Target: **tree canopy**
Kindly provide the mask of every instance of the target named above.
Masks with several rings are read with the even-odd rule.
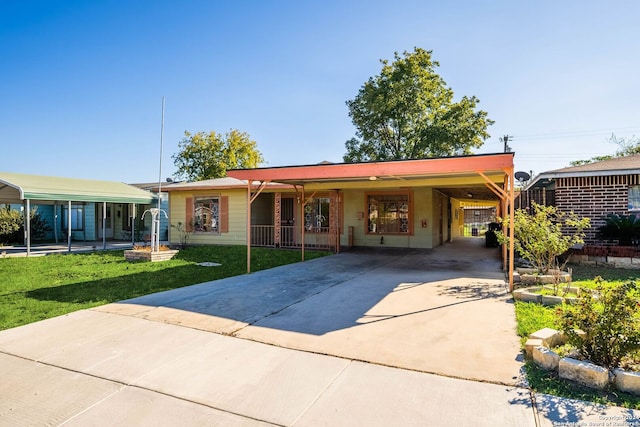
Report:
[[[248,134],[234,129],[222,135],[213,131],[208,133],[200,132],[192,134],[185,130],[185,136],[178,144],[180,151],[172,156],[177,169],[176,176],[190,181],[197,181],[226,176],[226,170],[240,168],[254,168],[260,166],[264,161],[262,155],[258,150],[256,142],[252,140]]]
[[[601,161],[610,160],[614,158],[623,157],[640,154],[640,139],[635,136],[635,135],[630,138],[618,137],[614,134],[609,137],[608,142],[618,145],[619,147],[615,154],[611,155],[596,156],[586,160],[578,160],[570,162],[571,166],[579,166]]]
[[[427,158],[471,154],[471,149],[480,147],[489,136],[487,129],[493,122],[483,110],[475,110],[479,101],[475,96],[463,96],[459,102],[453,102],[454,93],[434,70],[440,65],[432,59],[432,51],[414,47],[414,52],[394,53],[394,61],[381,60],[382,68],[380,74],[370,78],[360,89],[356,97],[346,102],[352,122],[356,128],[356,136],[345,143],[347,152],[344,156],[344,162]]]

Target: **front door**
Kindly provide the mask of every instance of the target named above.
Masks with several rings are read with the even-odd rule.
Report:
[[[98,238],[101,239],[105,237],[108,239],[113,238],[114,234],[114,226],[112,213],[113,213],[113,204],[106,204],[106,211],[103,203],[97,203],[97,217],[96,217],[98,232]],[[106,219],[104,222],[104,228],[103,225],[103,219],[106,212]]]

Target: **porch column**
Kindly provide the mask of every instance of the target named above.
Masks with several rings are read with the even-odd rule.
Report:
[[[25,242],[27,250],[27,256],[29,256],[31,251],[31,244],[30,221],[30,201],[28,198],[25,202],[24,224],[25,230],[24,237],[25,235]]]
[[[107,206],[106,207],[106,202],[103,202],[102,217],[102,223],[103,243],[103,250],[106,250],[106,218],[107,218],[106,214],[106,210]]]
[[[336,254],[340,252],[340,220],[339,215],[340,211],[339,204],[340,200],[340,196],[338,190],[335,190],[330,193],[329,220],[329,247],[334,246]]]
[[[302,198],[301,199],[301,210],[300,214],[301,222],[300,220],[301,228],[301,261],[305,261],[305,224],[306,226],[305,211],[306,201],[305,197],[304,186],[302,186],[301,191]]]
[[[247,180],[247,197],[246,201],[247,205],[247,220],[246,224],[247,244],[247,273],[251,273],[251,180]]]
[[[281,193],[277,192],[274,196],[274,246],[278,249],[281,245]]]
[[[85,242],[87,241],[86,234],[86,202],[82,202],[82,225],[83,237],[83,241]]]
[[[134,202],[132,205],[131,213],[129,217],[130,224],[131,228],[131,242],[132,246],[135,245],[135,229],[136,209],[136,205]]]
[[[57,208],[57,201],[54,201],[53,206],[53,226],[54,240],[57,245],[59,241],[58,237],[57,224],[58,215]]]
[[[71,228],[71,217],[72,213],[71,212],[72,202],[68,200],[67,224],[67,236],[68,252],[71,252],[71,239],[72,235]]]

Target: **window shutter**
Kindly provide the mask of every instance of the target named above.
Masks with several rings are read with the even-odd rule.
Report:
[[[185,215],[185,227],[187,231],[192,232],[193,230],[193,225],[194,205],[194,201],[193,197],[187,197],[185,203],[186,208]]]
[[[229,233],[229,196],[221,196],[219,200],[220,200],[220,233]]]

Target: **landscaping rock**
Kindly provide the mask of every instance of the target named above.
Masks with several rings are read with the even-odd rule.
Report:
[[[543,340],[539,339],[529,338],[525,344],[525,353],[527,358],[530,359],[533,357],[533,349],[537,347],[544,346]]]
[[[624,392],[631,393],[636,395],[640,395],[640,373],[636,372],[631,372],[618,368],[613,371],[614,375],[614,383],[617,389]]]
[[[547,370],[554,370],[558,369],[560,358],[558,354],[546,347],[543,346],[533,347],[533,359],[536,364],[541,368]]]
[[[542,299],[542,295],[529,292],[525,290],[523,290],[520,295],[520,300],[524,302],[530,302],[541,303]]]
[[[559,360],[558,373],[560,378],[571,380],[591,388],[602,390],[608,387],[609,381],[609,371],[605,368],[586,361],[581,361],[566,357]]]
[[[544,346],[550,348],[557,346],[562,345],[566,342],[566,337],[560,332],[554,329],[549,328],[545,328],[530,334],[529,338],[538,339],[542,340]]]
[[[562,304],[564,300],[564,298],[560,296],[550,295],[541,295],[541,302],[543,305],[550,306]]]

